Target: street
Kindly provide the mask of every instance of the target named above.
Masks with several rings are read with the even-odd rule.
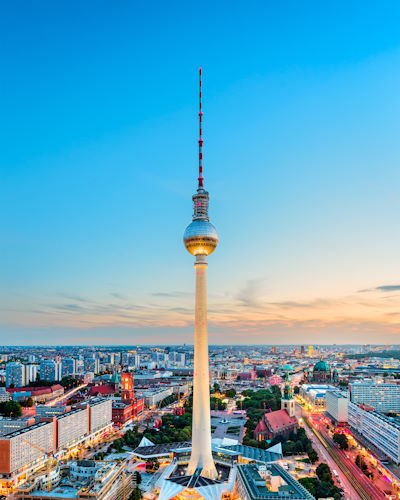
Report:
[[[336,471],[340,481],[340,486],[345,490],[345,498],[354,499],[368,499],[381,500],[387,497],[384,492],[392,493],[390,484],[384,482],[384,478],[378,477],[373,481],[368,478],[358,467],[354,462],[354,452],[341,450],[334,441],[327,430],[327,425],[326,418],[319,413],[313,413],[297,405],[303,415],[306,432],[320,456],[326,461],[332,470]],[[376,471],[373,472],[377,475]]]

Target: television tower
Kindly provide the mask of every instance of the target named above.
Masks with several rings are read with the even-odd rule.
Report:
[[[192,433],[192,451],[186,475],[192,475],[196,472],[210,479],[217,479],[217,471],[212,457],[211,440],[209,366],[207,320],[207,301],[206,284],[207,258],[215,249],[218,243],[218,235],[214,226],[210,223],[208,214],[209,196],[203,185],[203,149],[202,126],[202,72],[200,67],[199,74],[200,79],[199,108],[199,171],[197,192],[192,196],[193,204],[193,212],[192,221],[186,229],[183,238],[186,249],[195,257],[196,284],[195,307],[195,333],[194,356],[193,395]]]

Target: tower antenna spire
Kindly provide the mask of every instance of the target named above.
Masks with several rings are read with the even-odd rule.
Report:
[[[203,189],[203,149],[202,126],[202,114],[203,116],[202,107],[202,69],[200,66],[199,71],[199,127],[199,138],[198,142],[199,146],[199,170],[198,185],[198,189]]]

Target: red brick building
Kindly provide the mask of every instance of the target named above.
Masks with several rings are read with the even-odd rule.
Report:
[[[135,398],[134,393],[134,377],[132,372],[121,372],[121,401],[117,401],[113,402],[112,411],[112,417],[114,424],[121,426],[141,413],[144,408],[144,400]]]
[[[278,436],[287,436],[292,432],[296,432],[298,428],[298,419],[294,416],[289,416],[288,412],[284,409],[279,410],[264,414],[257,426],[254,432],[254,438],[259,441],[266,440],[271,440]]]

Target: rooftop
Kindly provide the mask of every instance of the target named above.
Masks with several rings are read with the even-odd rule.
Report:
[[[280,481],[273,487],[264,478],[261,473],[261,469],[255,464],[239,465],[238,468],[239,475],[246,488],[248,495],[251,500],[259,500],[266,499],[270,500],[283,498],[292,500],[313,499],[314,497],[299,483],[287,472],[281,467],[275,464],[270,464],[265,470],[266,478],[280,478]]]

